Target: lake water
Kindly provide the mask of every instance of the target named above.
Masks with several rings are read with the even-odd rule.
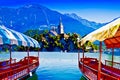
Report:
[[[37,70],[35,75],[29,79],[32,80],[74,80],[72,79],[77,80],[84,80],[80,78],[83,76],[82,75],[82,74],[79,69],[78,66],[78,57],[77,55],[79,54],[75,53],[69,53],[53,52],[40,52],[40,65]],[[27,53],[25,52],[13,52],[12,55],[12,57],[17,59],[17,61],[18,61],[25,56],[27,56]],[[3,53],[1,53],[0,56],[0,60],[3,60],[9,58],[9,54]],[[86,53],[85,56],[90,57],[94,57],[98,58],[99,54],[97,53]],[[103,64],[105,59],[110,60],[111,60],[111,55],[103,54],[102,53],[103,58],[102,56]],[[120,62],[120,56],[115,56],[115,60],[116,62]],[[30,55],[37,55],[37,52],[30,52]],[[83,54],[79,55],[82,56],[82,55]]]

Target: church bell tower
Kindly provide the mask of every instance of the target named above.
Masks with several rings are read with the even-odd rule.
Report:
[[[60,16],[60,21],[58,27],[58,34],[64,34],[64,27],[63,26],[61,17]]]

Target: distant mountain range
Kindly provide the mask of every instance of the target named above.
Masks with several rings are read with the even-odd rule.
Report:
[[[91,21],[89,21],[80,17],[74,13],[71,14],[67,13],[65,15],[70,17],[76,20],[77,20],[84,25],[90,27],[94,29],[100,28],[102,26],[106,24],[107,23],[98,23]]]
[[[30,5],[25,5],[22,7],[13,8],[5,7],[0,7],[0,25],[4,25],[9,28],[16,30],[20,32],[25,32],[26,30],[35,29],[40,29],[38,30],[46,29],[50,29],[50,27],[51,25],[58,26],[60,17],[62,18],[62,21],[64,26],[64,30],[67,34],[69,32],[74,33],[78,33],[83,36],[100,27],[104,25],[106,24],[103,24],[90,21],[87,20],[80,17],[75,14],[62,14],[56,11],[51,10],[43,6],[36,4],[28,4]]]

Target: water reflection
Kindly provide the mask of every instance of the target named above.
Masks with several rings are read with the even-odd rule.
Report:
[[[27,79],[28,80],[38,80],[38,76],[35,72],[32,76]]]
[[[81,76],[80,80],[88,80],[83,76]]]
[[[79,80],[82,75],[78,67],[77,54],[75,53],[76,54],[72,53],[61,53],[57,52],[59,53],[51,52],[52,53],[47,52],[45,53],[41,53],[40,56],[40,65],[38,69],[37,68],[37,73],[39,77],[39,80]]]

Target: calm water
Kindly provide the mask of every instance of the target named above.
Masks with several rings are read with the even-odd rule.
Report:
[[[77,55],[77,53],[69,53],[53,52],[41,52],[40,55],[40,65],[37,70],[35,75],[30,79],[35,80],[74,80],[72,79],[77,80],[81,80],[82,73],[80,71],[78,67],[78,63],[77,58],[78,60]],[[17,58],[17,62],[18,61],[22,58],[28,54],[25,52],[13,52],[13,53],[12,57],[15,58]],[[9,54],[3,53],[1,54],[0,55],[0,60],[6,59],[9,58]],[[90,57],[94,57],[98,58],[98,55],[100,54],[90,53],[91,54],[86,53],[85,56]],[[102,60],[106,60],[105,59],[109,60],[111,59],[111,55],[109,55],[103,54]],[[115,61],[118,62],[120,61],[120,56],[115,56]],[[37,52],[32,52],[29,54],[33,55],[37,55]],[[79,55],[82,56],[82,55],[83,54]]]

